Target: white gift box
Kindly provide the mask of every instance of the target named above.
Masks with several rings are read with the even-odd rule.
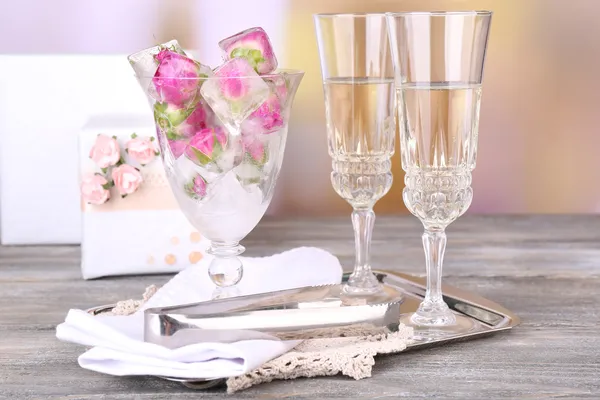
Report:
[[[86,279],[117,275],[163,273],[176,272],[196,263],[202,259],[209,244],[189,222],[180,209],[172,193],[165,175],[160,155],[143,167],[129,157],[124,148],[134,132],[139,137],[155,137],[155,128],[151,120],[143,116],[138,117],[127,115],[92,116],[79,135],[80,180],[85,173],[103,173],[90,157],[90,151],[99,133],[116,137],[124,160],[140,170],[144,180],[136,192],[121,198],[116,188],[112,186],[110,199],[105,204],[93,205],[81,201],[82,213],[82,276]],[[109,168],[107,175],[111,181]],[[157,150],[159,144],[154,140]]]
[[[1,239],[3,244],[47,244],[80,243],[81,236],[77,174],[78,169],[77,138],[82,127],[93,114],[129,113],[146,115],[151,122],[152,114],[144,94],[140,88],[124,55],[0,55],[0,153]],[[36,106],[22,106],[34,102]]]

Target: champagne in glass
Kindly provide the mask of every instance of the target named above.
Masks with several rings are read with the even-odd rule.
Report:
[[[446,243],[445,228],[468,210],[472,200],[471,177],[476,162],[483,67],[492,12],[482,11],[438,12],[388,13],[387,17],[392,48],[400,125],[402,166],[406,173],[403,199],[410,212],[419,218],[424,228],[422,238],[425,254],[427,285],[425,297],[416,312],[401,321],[415,328],[415,339],[423,341],[465,333],[475,328],[472,320],[453,313],[443,299],[441,287],[443,261]]]
[[[368,208],[387,193],[392,183],[390,159],[394,152],[395,116],[394,98],[395,94],[394,80],[364,77],[360,78],[335,78],[326,80],[324,85],[328,131],[329,153],[333,160],[332,164],[333,168],[332,183],[336,192],[356,209]]]
[[[332,158],[332,184],[337,193],[353,207],[352,220],[355,233],[356,258],[353,272],[344,288],[344,294],[381,299],[388,296],[372,272],[370,264],[370,245],[375,216],[373,209],[374,204],[389,191],[392,183],[391,160],[394,150],[396,116],[394,77],[388,41],[387,26],[384,14],[316,14],[315,20],[325,95],[329,154]]]

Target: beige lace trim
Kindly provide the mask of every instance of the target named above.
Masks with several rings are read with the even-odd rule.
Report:
[[[413,333],[411,328],[400,324],[399,331],[391,333],[357,332],[366,335],[360,336],[312,339],[303,341],[291,351],[266,363],[259,368],[247,374],[227,379],[227,393],[234,393],[258,384],[279,380],[292,379],[303,377],[332,376],[340,373],[358,380],[371,376],[375,355],[401,352],[406,348]],[[158,288],[153,285],[146,289],[142,300],[127,300],[118,302],[116,307],[111,311],[113,315],[131,315],[150,298],[155,294]]]
[[[340,373],[358,380],[371,376],[372,368],[375,363],[374,355],[399,352],[404,350],[412,333],[412,328],[401,326],[398,332],[371,336],[322,339],[312,339],[304,341],[292,351],[285,354],[268,362],[261,367],[245,375],[229,378],[227,382],[227,393],[233,393],[255,385],[279,379],[294,379],[303,377],[331,376]]]

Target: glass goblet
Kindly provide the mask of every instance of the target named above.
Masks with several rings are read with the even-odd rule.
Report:
[[[385,14],[316,14],[314,18],[319,51],[325,97],[328,147],[332,162],[331,182],[336,192],[353,207],[352,220],[355,236],[356,257],[353,271],[344,289],[346,295],[370,296],[384,295],[382,286],[371,271],[370,260],[371,237],[375,219],[373,208],[376,202],[388,192],[392,184],[391,161],[395,149],[396,116],[393,67],[390,52]]]
[[[222,78],[216,77],[137,77],[147,96],[153,112],[164,168],[173,193],[184,214],[194,227],[211,242],[208,253],[214,256],[208,268],[208,274],[216,286],[213,298],[234,296],[240,294],[237,285],[243,277],[243,265],[238,256],[246,250],[239,242],[255,228],[269,206],[282,163],[287,135],[289,118],[293,100],[304,73],[293,70],[280,70],[271,74]],[[201,89],[206,83],[218,89],[220,84],[250,89],[256,80],[262,78],[268,86],[268,95],[262,94],[259,101],[250,94],[247,102],[255,101],[268,116],[262,119],[250,116],[241,120],[216,115],[212,108],[228,107],[222,103],[209,104]],[[170,102],[173,93],[177,94],[178,103]],[[247,107],[237,102],[236,107]]]
[[[400,142],[403,168],[406,173],[403,199],[410,212],[420,219],[424,227],[422,238],[425,253],[427,284],[425,297],[416,312],[405,319],[404,323],[415,327],[415,338],[425,340],[462,333],[474,329],[474,323],[469,319],[452,312],[444,301],[441,288],[442,266],[446,244],[445,228],[468,210],[472,200],[471,175],[476,163],[482,76],[492,13],[487,11],[468,11],[464,12],[421,12],[387,13],[387,17],[394,64],[400,126]]]

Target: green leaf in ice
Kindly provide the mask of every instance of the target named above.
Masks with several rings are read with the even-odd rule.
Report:
[[[162,103],[160,102],[156,102],[154,106],[154,109],[155,113],[159,112],[157,113],[163,114],[166,112],[168,105],[166,102]]]
[[[170,129],[166,131],[166,133],[167,139],[172,140],[178,140],[179,138],[179,136],[172,130]]]
[[[196,159],[200,165],[205,165],[211,162],[211,158],[206,155],[200,151],[192,147],[190,147],[192,150],[196,158]]]
[[[233,115],[237,115],[241,114],[242,108],[242,106],[240,102],[237,102],[233,101],[231,102],[230,103],[230,108],[231,112]]]
[[[253,165],[257,166],[258,167],[263,167],[268,161],[269,157],[268,151],[268,147],[265,145],[262,156],[259,160],[255,159],[249,152],[248,155]]]
[[[171,128],[171,123],[165,114],[168,106],[167,103],[163,103],[157,102],[154,106],[154,118],[157,124],[162,131],[166,130]]]
[[[178,109],[172,110],[167,112],[167,117],[172,126],[177,126],[179,125],[186,120],[193,111],[195,107],[190,107],[186,109]]]
[[[261,51],[256,49],[243,48],[239,47],[234,49],[230,54],[230,58],[245,58],[257,72],[258,66],[261,63],[265,62],[264,58]]]

